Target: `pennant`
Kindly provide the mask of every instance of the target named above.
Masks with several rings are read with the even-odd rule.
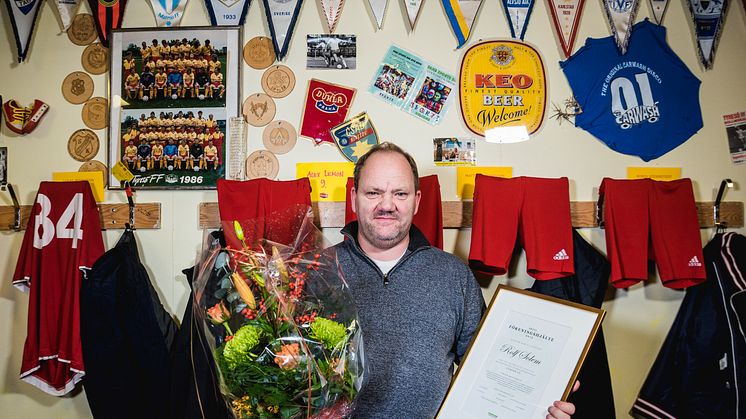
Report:
[[[563,52],[566,59],[572,55],[572,50],[575,42],[580,19],[584,6],[584,0],[548,0],[551,13],[552,21]]]
[[[688,0],[690,13],[694,22],[695,31],[700,59],[706,69],[712,68],[714,56],[722,29],[725,13],[727,6],[727,0]]]
[[[38,14],[40,5],[42,0],[5,0],[16,40],[19,63],[24,61],[28,50],[30,40],[34,29],[36,18]]]
[[[319,0],[322,9],[326,18],[328,25],[329,33],[334,33],[340,16],[341,15],[345,0]]]
[[[652,10],[654,18],[657,24],[662,24],[663,17],[667,8],[668,0],[650,0],[650,6]]]
[[[605,12],[618,48],[622,55],[626,53],[627,47],[631,34],[631,26],[633,21],[639,4],[639,0],[603,0]]]
[[[286,54],[303,0],[263,0],[267,19],[273,41],[275,52],[278,60],[282,60]]]
[[[93,16],[97,24],[96,26],[100,41],[105,47],[109,48],[109,39],[112,29],[119,29],[121,26],[125,7],[127,0],[88,0],[89,5]]]
[[[55,5],[56,4],[61,21],[62,25],[62,30],[65,31],[69,28],[73,18],[77,12],[80,4],[80,0],[54,0]]]
[[[405,4],[409,22],[410,24],[410,29],[413,30],[420,11],[422,6],[423,0],[403,0]]]
[[[508,20],[512,38],[519,38],[523,41],[527,25],[527,23],[533,8],[534,0],[502,0],[504,11]]]
[[[388,0],[368,0],[368,3],[376,20],[378,30],[382,29],[383,20],[384,18],[388,3]]]
[[[333,138],[335,143],[340,151],[350,162],[355,163],[374,146],[379,143],[377,132],[367,112],[363,112],[329,130]]]
[[[482,0],[442,0],[446,15],[458,42],[458,48],[464,45],[468,39],[470,34],[470,30],[482,3]]]
[[[356,89],[330,83],[316,79],[310,79],[308,85],[305,106],[300,125],[300,135],[312,139],[316,146],[326,142],[334,145],[330,129],[344,122],[356,93]]]
[[[205,0],[206,5],[212,26],[225,26],[244,25],[247,13],[251,0]]]
[[[162,27],[168,27],[179,26],[181,20],[188,0],[150,0],[156,20],[157,26]]]

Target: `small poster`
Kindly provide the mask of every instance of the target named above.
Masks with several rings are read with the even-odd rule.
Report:
[[[305,107],[301,122],[300,135],[312,139],[316,145],[326,142],[334,145],[334,141],[329,131],[333,127],[342,123],[347,117],[348,111],[356,93],[356,89],[330,83],[316,79],[310,79],[308,86]]]
[[[729,150],[733,164],[739,165],[746,163],[746,111],[742,111],[726,115],[723,116],[725,126],[727,135]]]
[[[306,163],[296,163],[296,178],[308,177],[312,188],[311,197],[312,202],[344,202],[346,198],[346,189],[347,179],[353,176],[354,168],[354,164],[349,162],[310,162]]]
[[[381,99],[433,125],[438,124],[447,110],[448,106],[452,101],[452,93],[456,85],[456,79],[454,75],[396,46],[391,46],[379,67],[369,88],[369,92]]]
[[[452,138],[437,138],[433,139],[434,162],[436,166],[472,166],[476,165],[476,159],[475,140],[470,138]]]

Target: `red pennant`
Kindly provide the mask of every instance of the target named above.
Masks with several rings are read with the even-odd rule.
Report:
[[[88,0],[91,11],[97,23],[97,31],[102,44],[109,48],[109,37],[113,29],[120,29],[127,0]]]

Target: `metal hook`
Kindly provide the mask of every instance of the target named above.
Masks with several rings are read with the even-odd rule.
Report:
[[[720,222],[720,205],[725,192],[726,188],[731,188],[735,185],[731,179],[725,178],[727,179],[722,180],[717,194],[715,202],[713,206],[713,213],[714,221],[716,229],[716,233],[722,232],[728,225],[724,222]]]
[[[127,230],[135,230],[135,205],[133,195],[134,190],[129,182],[125,180],[125,192],[127,197],[128,203],[129,208],[128,221],[125,226]]]
[[[7,182],[7,187],[10,195],[13,202],[14,212],[14,222],[11,226],[12,230],[21,231],[21,208],[14,190],[13,185]]]
[[[603,228],[604,226],[603,213],[603,209],[604,195],[599,195],[598,202],[597,200],[596,207],[596,222],[598,226],[598,227]]]

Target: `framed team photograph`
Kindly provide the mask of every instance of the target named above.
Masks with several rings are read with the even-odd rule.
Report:
[[[218,179],[227,177],[226,167],[230,157],[229,139],[235,130],[229,120],[240,115],[239,80],[240,63],[241,35],[239,27],[154,28],[114,30],[111,37],[110,119],[108,137],[108,159],[110,168],[121,160],[135,177],[129,182],[138,189],[214,189]],[[109,189],[121,189],[121,184],[109,171]]]
[[[307,54],[306,69],[356,69],[356,54],[357,48],[356,35],[352,34],[309,34],[307,37]]]

